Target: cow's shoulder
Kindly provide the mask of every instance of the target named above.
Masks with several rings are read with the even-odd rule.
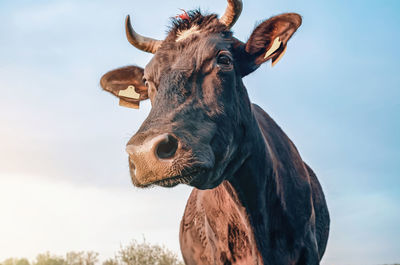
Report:
[[[280,187],[273,191],[282,205],[286,205],[282,209],[282,214],[287,220],[288,225],[291,226],[293,232],[300,233],[296,236],[302,237],[301,233],[297,232],[304,230],[309,224],[312,213],[312,198],[310,180],[309,174],[305,165],[295,145],[283,131],[265,111],[254,103],[252,107],[254,115],[257,121],[266,143],[268,156],[271,158],[273,171],[273,179],[275,187]]]

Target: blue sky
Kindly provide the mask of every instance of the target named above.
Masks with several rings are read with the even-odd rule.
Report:
[[[38,253],[48,250],[60,254],[70,250],[97,250],[105,258],[113,255],[121,243],[144,236],[151,242],[160,243],[178,251],[178,224],[191,188],[184,186],[172,189],[156,188],[142,191],[131,187],[124,145],[145,118],[150,108],[149,103],[142,104],[140,111],[119,107],[117,100],[99,89],[99,80],[102,74],[116,67],[131,64],[145,66],[152,56],[134,49],[125,39],[123,22],[126,15],[131,13],[133,26],[140,33],[161,39],[165,36],[169,18],[180,12],[178,8],[192,9],[200,6],[203,10],[220,14],[225,10],[226,2],[206,0],[136,1],[0,1],[0,123],[0,260],[10,256],[25,256],[32,258]],[[289,44],[286,54],[274,69],[266,64],[244,80],[252,101],[264,108],[284,130],[297,146],[303,158],[316,172],[324,188],[331,214],[332,228],[324,264],[362,265],[400,262],[400,150],[400,54],[398,50],[400,19],[400,1],[248,1],[244,0],[244,10],[233,30],[238,38],[245,42],[257,22],[282,12],[297,12],[303,16],[303,24]]]

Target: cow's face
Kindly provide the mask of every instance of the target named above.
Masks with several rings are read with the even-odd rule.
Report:
[[[134,185],[144,187],[154,184],[169,187],[184,183],[203,189],[215,187],[232,174],[249,152],[243,145],[247,145],[246,130],[250,130],[253,119],[249,99],[241,78],[254,70],[264,62],[270,60],[276,62],[284,52],[288,40],[300,25],[302,19],[296,14],[284,14],[265,21],[256,28],[247,43],[243,43],[232,37],[232,33],[213,15],[204,17],[198,13],[192,13],[189,20],[175,26],[157,50],[154,56],[144,70],[135,66],[129,66],[112,71],[103,76],[101,84],[104,89],[118,96],[119,92],[129,86],[134,86],[141,100],[150,98],[152,105],[149,115],[138,131],[129,141],[126,148],[129,155],[130,172]]]

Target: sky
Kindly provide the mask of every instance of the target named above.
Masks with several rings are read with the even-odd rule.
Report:
[[[47,251],[61,255],[74,250],[92,250],[100,252],[102,260],[113,256],[120,246],[145,237],[147,241],[164,245],[179,253],[178,232],[179,224],[191,187],[179,186],[173,189],[157,188],[143,190],[133,187],[130,181],[125,145],[149,113],[150,102],[143,103],[139,111],[118,106],[118,100],[100,89],[99,80],[103,73],[121,66],[132,64],[144,67],[152,55],[140,51],[131,46],[125,38],[123,20],[130,13],[135,30],[145,35],[160,39],[165,37],[170,17],[180,13],[179,8],[190,10],[199,7],[204,11],[222,14],[226,6],[226,1],[194,0],[145,1],[25,0],[18,1],[2,0],[0,6],[0,208],[0,261],[9,257],[26,257],[32,260],[37,254]],[[400,53],[398,49],[400,21],[400,2],[395,0],[369,1],[294,1],[244,0],[244,8],[241,16],[233,28],[236,37],[246,42],[256,24],[274,15],[286,12],[297,12],[303,16],[303,24],[289,43],[286,54],[274,68],[266,64],[244,79],[251,100],[269,113],[295,143],[303,158],[315,171],[324,189],[331,216],[330,238],[322,264],[349,265],[368,265],[400,262],[400,74]]]

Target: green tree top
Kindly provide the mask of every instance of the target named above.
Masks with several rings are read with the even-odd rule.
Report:
[[[177,255],[163,246],[150,244],[143,240],[143,242],[139,243],[134,239],[128,246],[122,247],[114,259],[109,259],[104,262],[103,261],[103,265],[184,265],[184,263],[178,259]]]
[[[48,252],[47,252],[45,253],[44,253],[37,255],[36,260],[37,261],[33,262],[33,265],[67,265],[65,260],[63,257],[55,255],[53,255]]]
[[[30,265],[29,261],[25,258],[11,258],[4,260],[0,265]]]

